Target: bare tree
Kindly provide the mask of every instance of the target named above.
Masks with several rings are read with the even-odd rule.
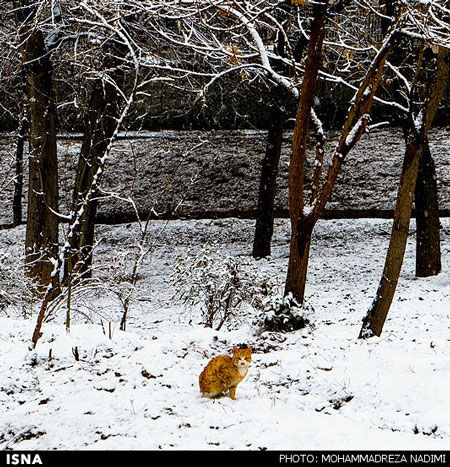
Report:
[[[55,213],[58,207],[58,184],[54,94],[52,80],[52,66],[45,34],[40,26],[42,17],[49,13],[41,4],[25,0],[18,0],[14,3],[23,71],[26,84],[27,112],[30,153],[29,164],[28,212],[26,238],[26,273],[36,284],[35,291],[42,295],[49,284],[53,283],[52,289],[56,290],[58,279],[52,275],[53,267],[52,262],[57,256],[59,219]]]
[[[428,95],[425,101],[414,114],[414,120],[409,127],[408,133],[406,137],[407,143],[400,180],[395,209],[392,232],[383,272],[375,298],[363,322],[360,337],[364,338],[380,335],[389,311],[398,281],[405,251],[409,228],[413,198],[417,177],[419,162],[426,139],[447,84],[450,69],[447,49],[441,46],[438,54],[436,68],[433,78],[428,88]]]
[[[309,204],[304,198],[305,160],[309,113],[314,95],[315,86],[319,75],[318,71],[322,48],[327,4],[322,1],[321,10],[318,9],[315,23],[310,35],[309,52],[302,85],[293,138],[293,152],[289,180],[289,197],[292,232],[289,262],[285,290],[285,294],[291,294],[300,303],[304,301],[305,288],[311,238],[315,224],[322,215],[346,156],[356,144],[365,130],[369,121],[371,108],[386,59],[395,42],[397,33],[395,27],[391,28],[368,68],[351,103],[336,147],[333,152],[330,166],[323,181],[318,177],[314,177],[320,185],[313,188],[313,193],[318,193],[311,198]],[[317,166],[321,168],[323,154],[319,150],[317,158]]]
[[[304,289],[306,281],[307,264],[309,255],[310,234],[307,230],[306,224],[299,224],[305,217],[303,213],[304,205],[304,188],[306,153],[306,149],[310,118],[321,61],[328,5],[326,1],[315,7],[308,48],[308,54],[305,66],[305,72],[302,83],[295,124],[292,146],[292,153],[289,171],[289,210],[291,222],[291,237],[289,263],[285,289],[285,295],[292,293],[293,297],[301,303],[304,297]]]
[[[123,99],[122,91],[124,84],[127,65],[125,59],[127,52],[120,40],[108,30],[104,31],[98,31],[97,40],[100,45],[90,51],[95,61],[95,69],[90,68],[87,80],[91,85],[91,92],[84,119],[84,132],[76,175],[72,199],[72,210],[76,211],[79,205],[83,203],[86,195],[92,185],[95,174],[113,136]],[[71,240],[71,247],[65,260],[64,281],[91,276],[91,270],[95,231],[95,221],[98,203],[98,193],[95,193],[87,205]],[[74,67],[81,68],[80,64],[74,63]],[[78,30],[78,35],[83,34]],[[81,72],[86,74],[86,69]]]
[[[63,267],[64,262],[72,248],[73,239],[79,230],[79,226],[97,193],[113,144],[134,100],[139,80],[139,61],[134,44],[130,39],[123,25],[120,10],[110,10],[99,4],[91,5],[81,1],[75,8],[68,10],[72,12],[71,21],[79,25],[87,26],[89,30],[89,36],[95,38],[101,37],[105,30],[116,36],[126,51],[126,59],[130,75],[130,80],[127,90],[118,88],[117,90],[121,95],[123,100],[116,118],[114,118],[114,125],[110,136],[107,140],[107,145],[102,152],[101,158],[97,162],[95,171],[92,175],[89,186],[79,199],[74,210],[67,216],[58,215],[68,221],[68,225],[64,244],[52,265],[51,277],[59,277]],[[59,291],[56,287],[55,282],[51,282],[45,289],[32,338],[31,347],[35,347],[41,335],[41,329],[49,311],[49,305]]]
[[[428,137],[425,141],[419,164],[415,194],[416,236],[416,277],[424,277],[438,274],[441,270],[440,227],[437,179],[434,161],[430,149]],[[392,109],[391,118],[391,124],[402,127],[406,145],[409,132],[408,128],[414,120],[412,113],[415,109],[410,102],[410,85],[405,85],[414,79],[421,67],[417,64],[423,63],[425,69],[428,62],[433,61],[433,50],[425,40],[416,38],[413,40],[405,34],[389,58],[391,77],[385,80],[389,83],[387,91],[396,102],[403,103],[404,111],[398,106]],[[387,0],[383,11],[384,15],[381,22],[382,31],[386,31],[391,23],[395,6],[395,0]],[[424,7],[419,5],[418,9],[424,14]]]
[[[271,244],[274,226],[274,205],[276,190],[276,182],[283,141],[283,134],[286,118],[286,111],[283,105],[279,102],[271,103],[270,118],[265,152],[261,167],[260,183],[257,208],[254,237],[252,255],[256,258],[262,258],[270,255],[271,251]],[[285,92],[281,87],[279,94],[281,99]]]

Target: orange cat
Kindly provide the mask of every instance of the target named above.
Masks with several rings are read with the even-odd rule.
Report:
[[[252,348],[238,349],[235,345],[233,348],[233,356],[220,355],[211,360],[200,375],[199,378],[200,389],[204,396],[211,397],[220,395],[229,391],[229,396],[236,401],[235,394],[237,385],[244,379],[247,374],[251,359]]]

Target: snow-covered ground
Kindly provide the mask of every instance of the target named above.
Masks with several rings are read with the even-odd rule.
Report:
[[[108,293],[94,290],[74,301],[70,334],[64,329],[65,308],[61,305],[44,325],[42,336],[34,352],[27,350],[36,321],[30,305],[20,300],[20,289],[2,291],[11,293],[14,306],[0,308],[0,449],[112,449],[116,450],[159,449],[271,449],[318,450],[375,449],[450,449],[450,219],[444,218],[442,233],[443,272],[436,277],[422,279],[414,278],[414,223],[398,289],[381,338],[357,340],[362,319],[376,292],[389,239],[391,221],[370,219],[319,221],[314,235],[307,288],[308,303],[314,307],[314,326],[288,334],[265,333],[258,335],[253,320],[256,310],[248,306],[219,331],[199,325],[199,313],[174,300],[173,275],[177,262],[199,252],[206,244],[221,257],[231,256],[250,274],[269,278],[283,286],[288,258],[289,220],[277,220],[271,258],[257,261],[250,256],[254,222],[236,219],[152,222],[150,240],[154,246],[141,268],[138,289],[132,302],[126,333],[119,330],[121,284],[112,280],[131,267],[134,258],[133,245],[138,233],[138,224],[99,227],[96,261],[103,264],[96,274],[107,282]],[[211,400],[201,397],[198,386],[198,376],[211,357],[231,352],[233,344],[252,344],[254,353],[248,377],[237,387],[237,401],[225,398]],[[16,279],[20,274],[24,227],[0,231],[0,254],[3,270],[9,267]]]

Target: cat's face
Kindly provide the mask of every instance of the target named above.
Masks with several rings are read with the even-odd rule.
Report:
[[[239,349],[235,346],[234,348],[233,346],[233,354],[232,361],[233,359],[233,364],[239,368],[246,368],[250,365],[251,361],[252,349],[253,348],[249,347],[245,349]]]

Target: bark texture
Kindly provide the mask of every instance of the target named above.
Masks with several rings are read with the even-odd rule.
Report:
[[[438,193],[435,164],[429,148],[428,140],[426,140],[423,149],[419,164],[417,180],[415,191],[416,227],[416,277],[427,277],[439,274],[441,270],[440,222],[439,216]]]

